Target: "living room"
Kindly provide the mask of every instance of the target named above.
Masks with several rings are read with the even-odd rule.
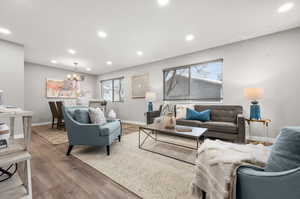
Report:
[[[177,0],[119,1],[63,1],[3,0],[0,6],[0,198],[204,198],[273,199],[285,197],[293,199],[300,198],[298,190],[300,171],[299,151],[300,131],[298,115],[300,111],[299,79],[300,23],[299,1],[272,0],[256,1],[181,1]],[[16,182],[18,189],[13,188]]]

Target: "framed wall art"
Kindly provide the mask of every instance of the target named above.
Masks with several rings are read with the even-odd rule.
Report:
[[[146,93],[149,89],[149,78],[148,74],[144,74],[142,75],[132,76],[132,80],[131,78],[132,84],[132,98],[145,98]]]
[[[49,98],[76,98],[80,96],[80,83],[79,81],[67,80],[61,80],[47,79],[46,82],[46,97]]]

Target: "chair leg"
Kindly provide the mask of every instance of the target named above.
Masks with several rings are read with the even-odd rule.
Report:
[[[110,146],[108,144],[106,147],[107,152],[107,156],[111,155],[110,154]]]
[[[62,120],[60,119],[58,119],[57,125],[57,129],[60,129],[62,125]]]
[[[118,138],[119,142],[121,142],[121,135],[119,135]]]
[[[73,145],[69,145],[68,150],[66,155],[69,156],[71,152],[72,148],[73,150]]]
[[[54,117],[52,117],[52,128],[54,128]]]

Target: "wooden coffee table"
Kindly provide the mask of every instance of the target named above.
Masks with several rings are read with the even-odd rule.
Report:
[[[139,129],[139,148],[143,150],[158,154],[167,157],[181,161],[187,163],[194,165],[195,165],[195,163],[186,161],[169,155],[150,150],[150,149],[143,148],[143,146],[147,139],[149,138],[156,141],[156,142],[160,142],[169,144],[177,146],[191,149],[196,150],[198,150],[200,139],[207,130],[206,128],[195,127],[176,125],[177,126],[173,129],[169,129],[165,128],[160,125],[150,124],[152,125],[140,126]],[[196,142],[196,147],[192,147],[173,142],[170,142],[158,139],[157,136],[159,134],[168,134],[176,136],[190,138],[195,140]],[[141,139],[141,133],[143,133],[147,136],[142,140]],[[188,132],[187,129],[191,129]]]

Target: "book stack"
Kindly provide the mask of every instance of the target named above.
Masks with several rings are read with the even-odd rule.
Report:
[[[0,149],[2,148],[6,148],[8,145],[9,136],[10,134],[8,126],[3,122],[0,121]]]

